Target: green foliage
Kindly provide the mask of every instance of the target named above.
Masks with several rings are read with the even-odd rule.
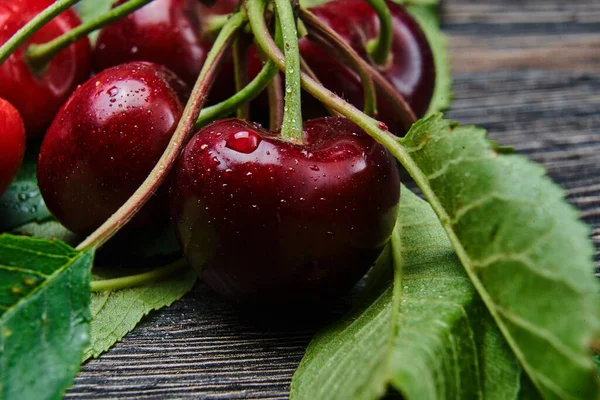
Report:
[[[0,234],[0,399],[60,399],[64,391],[71,383],[79,369],[82,352],[89,340],[89,298],[90,270],[93,259],[93,250],[78,252],[60,241],[47,241]]]
[[[490,399],[523,398],[539,398],[466,275],[443,229],[429,205],[404,187],[398,220],[392,243],[384,253],[370,275],[363,298],[349,314],[319,333],[311,343],[303,360],[293,379],[291,399],[371,399],[381,397],[390,386],[407,399],[480,398]]]
[[[84,358],[97,357],[123,338],[127,333],[134,329],[144,316],[153,311],[171,305],[174,301],[178,300],[191,290],[196,282],[197,276],[193,270],[188,270],[183,273],[178,274],[149,286],[138,287],[116,291],[107,291],[92,293],[91,304],[92,319],[91,328],[91,338],[90,343],[84,354]]]
[[[23,164],[15,179],[3,195],[0,195],[0,231],[7,231],[30,222],[39,222],[52,218],[44,203],[37,185],[36,174],[36,161],[38,148],[36,147],[27,151]]]
[[[518,155],[508,154],[486,138],[486,131],[475,127],[461,127],[437,115],[416,123],[404,139],[399,140],[400,146],[391,149],[403,162],[433,207],[446,231],[469,277],[521,364],[544,397],[551,399],[594,399],[600,396],[599,382],[590,349],[592,341],[598,338],[600,331],[598,283],[594,277],[593,246],[589,238],[589,229],[578,219],[578,212],[565,201],[563,190],[546,176],[544,168]]]

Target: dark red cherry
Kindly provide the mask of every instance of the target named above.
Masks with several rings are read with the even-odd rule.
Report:
[[[393,17],[393,45],[389,64],[378,68],[383,75],[405,98],[417,116],[422,117],[427,111],[432,98],[435,85],[435,65],[432,52],[426,37],[416,20],[400,5],[387,1]],[[344,38],[363,58],[368,59],[367,43],[379,35],[379,19],[366,0],[334,0],[319,7],[311,8],[312,12]],[[350,68],[341,63],[329,50],[321,47],[305,38],[300,43],[302,55],[326,87],[340,95],[359,108],[363,107],[363,91],[359,76]],[[392,132],[400,135],[405,134],[397,109],[382,96],[378,96],[378,118],[387,124]]]
[[[114,67],[101,72],[79,87],[58,113],[44,138],[39,157],[37,177],[42,195],[49,209],[60,222],[70,230],[83,235],[91,233],[115,212],[133,193],[148,175],[163,153],[175,130],[183,110],[183,105],[178,93],[184,85],[172,72],[159,65],[143,62],[135,62]],[[164,194],[159,192],[140,212],[129,225],[131,229],[147,229],[165,222],[168,218]]]
[[[18,111],[10,103],[5,100],[0,98],[0,195],[6,190],[15,176],[20,166],[23,159],[25,148],[25,129],[23,121]]]
[[[28,137],[38,135],[48,127],[57,111],[79,84],[86,80],[90,73],[90,44],[87,38],[80,40],[59,53],[49,64],[46,70],[39,76],[33,73],[27,64],[25,56],[27,44],[47,42],[78,26],[81,22],[73,10],[68,10],[51,21],[35,34],[0,66],[0,96],[11,102],[19,111],[25,122]],[[0,0],[0,45],[4,43],[20,28],[45,8],[52,4],[53,0]]]
[[[336,117],[305,121],[305,144],[298,145],[290,143],[256,125],[235,118],[218,121],[200,130],[187,145],[175,168],[171,189],[171,212],[179,239],[189,261],[202,275],[205,282],[223,297],[233,300],[251,300],[302,303],[331,299],[355,285],[373,263],[388,239],[394,226],[400,192],[396,163],[385,149],[347,119]]]
[[[98,37],[93,57],[94,68],[98,71],[130,61],[149,61],[168,67],[190,85],[194,84],[205,61],[207,54],[211,47],[211,38],[203,36],[206,20],[212,15],[228,12],[228,4],[218,4],[211,8],[206,8],[197,0],[155,0],[121,20],[102,29]],[[114,6],[120,5],[128,0],[120,0]]]

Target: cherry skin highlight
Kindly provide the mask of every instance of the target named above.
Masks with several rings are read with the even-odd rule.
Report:
[[[98,71],[130,61],[148,61],[163,65],[170,69],[191,86],[195,83],[212,45],[212,38],[203,35],[205,20],[213,15],[229,12],[228,3],[220,2],[213,8],[206,8],[196,0],[157,0],[150,3],[119,21],[103,28],[100,32],[93,56],[94,69]],[[120,5],[128,0],[120,0],[113,7]]]
[[[390,60],[387,65],[377,67],[382,74],[406,100],[418,118],[423,117],[427,111],[432,98],[435,85],[435,65],[432,52],[426,37],[416,20],[400,5],[387,0],[393,19],[393,43]],[[366,0],[336,0],[311,9],[314,14],[333,29],[363,57],[368,60],[367,45],[370,41],[376,39],[379,33],[379,19]],[[325,86],[359,108],[364,106],[363,92],[360,77],[349,67],[344,65],[328,50],[305,38],[300,41],[301,54]],[[386,124],[392,132],[400,136],[405,133],[395,107],[384,96],[378,95],[378,118]]]
[[[39,135],[48,127],[57,111],[79,84],[89,78],[91,50],[89,40],[85,37],[56,55],[40,75],[36,75],[29,67],[26,60],[26,49],[29,44],[47,42],[71,30],[80,24],[80,20],[72,10],[67,10],[51,21],[35,34],[0,66],[0,96],[13,104],[19,111],[25,122],[28,137]],[[5,43],[14,33],[45,8],[52,4],[53,0],[22,0],[17,2],[10,0],[0,0],[0,45]]]
[[[303,304],[330,300],[354,286],[375,260],[390,236],[395,223],[400,192],[398,173],[395,161],[385,149],[347,119],[330,117],[305,122],[305,143],[300,145],[290,143],[254,124],[238,119],[221,120],[202,128],[189,142],[177,163],[171,187],[171,213],[180,242],[191,265],[201,272],[205,282],[220,295],[230,300],[272,301]]]
[[[23,159],[25,148],[25,129],[23,121],[18,111],[10,103],[5,100],[0,98],[0,194],[2,194],[8,187],[18,171]]]
[[[84,235],[90,234],[111,216],[128,199],[147,177],[165,150],[175,130],[184,108],[182,103],[185,85],[170,71],[159,65],[143,62],[135,62],[107,69],[79,87],[58,113],[43,141],[39,157],[37,176],[42,195],[49,209],[62,224],[72,231]],[[126,228],[146,230],[153,226],[164,224],[168,218],[166,193],[159,192],[142,209]]]

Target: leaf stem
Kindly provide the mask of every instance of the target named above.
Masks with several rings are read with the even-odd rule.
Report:
[[[296,24],[296,19],[292,5],[291,0],[275,0],[275,4],[278,16],[277,19],[280,25],[283,38],[283,45],[285,57],[285,101],[283,121],[281,132],[282,137],[294,142],[302,143],[304,138],[301,104],[301,78],[300,53],[298,43],[298,34]]]
[[[382,76],[380,72],[359,56],[356,58],[353,54],[354,62],[358,65],[369,75],[379,90],[379,94],[383,95],[387,100],[397,108],[397,111],[401,118],[405,131],[408,131],[417,119],[415,114],[409,104],[399,92]],[[332,46],[340,51],[356,54],[354,50],[347,44],[341,36],[313,14],[305,8],[301,7],[300,12],[300,17],[304,23],[314,35],[315,32],[325,40]]]
[[[173,164],[193,131],[194,123],[197,119],[201,109],[206,100],[206,95],[209,91],[220,63],[224,59],[227,50],[246,21],[246,16],[242,11],[232,15],[219,34],[209,54],[183,113],[176,130],[169,144],[158,162],[147,178],[126,203],[101,226],[76,248],[80,250],[92,246],[101,246],[122,228],[142,207],[158,189],[169,173]]]
[[[42,11],[21,28],[7,41],[0,48],[0,65],[29,38],[54,18],[62,13],[81,0],[56,0],[53,4]]]
[[[393,40],[393,25],[392,16],[385,0],[366,0],[377,14],[380,25],[380,31],[378,37],[372,42],[368,43],[367,48],[372,59],[377,65],[384,66],[388,64],[390,56]]]
[[[189,268],[188,264],[183,258],[173,263],[144,273],[111,279],[91,281],[91,292],[108,291],[113,291],[148,285],[160,281],[188,268]]]
[[[47,63],[51,61],[56,54],[90,33],[122,18],[130,14],[154,0],[129,0],[123,4],[94,19],[82,24],[47,43],[39,44],[33,44],[28,47],[27,54],[29,64],[36,70],[43,69]]]

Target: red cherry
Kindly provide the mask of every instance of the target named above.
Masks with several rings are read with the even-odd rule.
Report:
[[[80,40],[59,53],[49,64],[47,68],[40,76],[36,76],[27,65],[25,54],[27,45],[34,43],[45,43],[80,25],[80,20],[73,11],[67,10],[51,21],[35,34],[0,66],[0,96],[8,100],[18,109],[25,122],[28,136],[38,135],[46,129],[60,107],[77,86],[88,78],[90,73],[90,44],[87,38]],[[0,45],[4,43],[19,29],[34,16],[53,3],[53,0],[21,0],[17,2],[9,0],[0,0]]]
[[[22,162],[25,149],[25,129],[23,121],[18,111],[10,103],[5,100],[0,98],[0,195],[6,190],[15,176]]]
[[[407,101],[417,116],[422,117],[427,111],[432,98],[435,85],[435,65],[431,49],[425,35],[416,21],[403,7],[387,0],[393,19],[393,45],[391,51],[391,62],[384,67],[378,68],[383,75]],[[368,59],[366,47],[368,42],[376,38],[379,33],[379,19],[366,0],[336,0],[310,10],[343,37],[363,58]],[[302,55],[326,87],[340,95],[359,108],[363,107],[363,91],[359,76],[351,69],[343,64],[326,49],[322,48],[306,39],[300,42]],[[397,111],[383,96],[378,96],[379,118],[387,124],[392,132],[399,134],[405,133]]]
[[[218,121],[200,130],[187,145],[175,168],[171,189],[171,212],[180,242],[191,265],[201,271],[205,282],[223,297],[235,300],[247,299],[302,303],[329,299],[352,287],[373,263],[388,239],[394,226],[400,189],[396,163],[388,152],[349,120],[337,117],[305,121],[305,144],[298,145],[288,142],[256,125],[235,118]]]
[[[213,8],[208,9],[195,0],[157,0],[152,2],[121,20],[102,29],[99,35],[93,57],[94,68],[98,71],[130,61],[149,61],[168,67],[190,85],[194,84],[204,63],[211,46],[211,38],[202,36],[204,19],[212,15],[229,12],[228,4],[218,4]],[[120,0],[113,6],[118,6],[128,0]]]
[[[144,62],[135,62],[107,69],[80,86],[60,110],[45,136],[40,152],[37,176],[42,195],[49,209],[60,222],[70,230],[83,235],[91,233],[115,212],[133,193],[148,175],[163,153],[175,130],[183,110],[183,105],[177,93],[177,85],[181,88],[184,84],[171,72],[161,66]],[[164,194],[158,193],[140,212],[129,225],[133,229],[157,226],[168,219]]]

